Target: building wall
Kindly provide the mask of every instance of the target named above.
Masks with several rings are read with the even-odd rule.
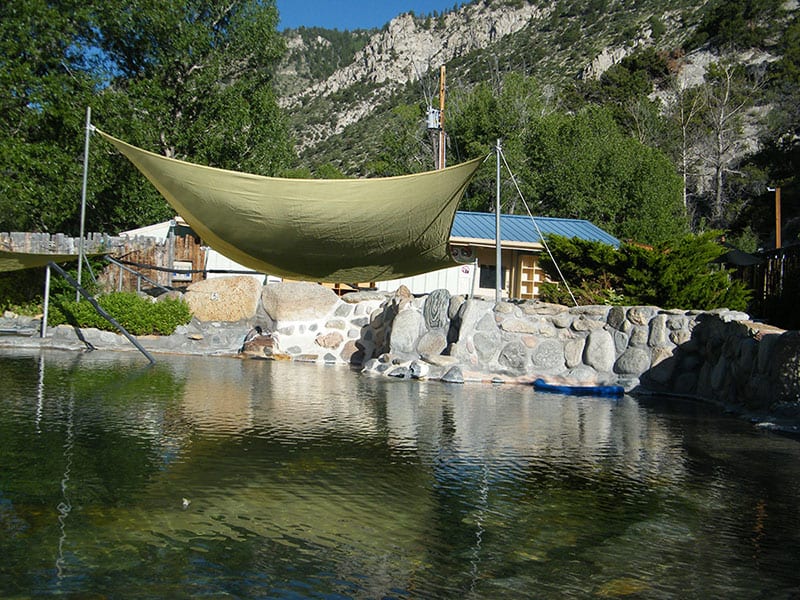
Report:
[[[494,247],[460,246],[453,249],[460,261],[470,260],[474,262],[412,277],[380,282],[376,284],[377,290],[392,292],[404,284],[414,295],[427,294],[437,289],[446,289],[453,295],[467,295],[494,298],[496,282],[496,252]],[[503,249],[501,258],[503,273],[503,285],[501,294],[502,298],[535,299],[538,295],[538,283],[544,280],[544,274],[538,266],[538,253],[524,250]]]

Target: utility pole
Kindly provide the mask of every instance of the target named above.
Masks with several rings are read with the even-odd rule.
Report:
[[[438,168],[442,169],[446,167],[446,146],[445,123],[445,100],[446,78],[446,69],[443,64],[440,68],[439,103],[439,149]]]

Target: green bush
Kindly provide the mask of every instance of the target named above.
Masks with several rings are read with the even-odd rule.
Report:
[[[714,261],[727,250],[717,241],[720,232],[709,232],[701,235],[688,235],[675,242],[662,244],[654,248],[624,243],[618,251],[609,245],[556,236],[548,237],[548,244],[553,255],[579,304],[654,305],[664,308],[710,310],[723,307],[735,310],[746,310],[751,293],[741,281],[731,279],[730,273]],[[542,301],[571,304],[571,299],[564,287],[555,283],[540,286]],[[542,267],[553,282],[560,280],[552,260],[546,257],[542,259]]]
[[[98,304],[130,333],[136,335],[171,335],[177,326],[188,323],[191,318],[191,313],[187,304],[181,299],[167,299],[155,303],[134,293],[118,292],[97,297]],[[51,325],[68,324],[83,328],[88,327],[111,331],[116,331],[115,327],[97,312],[89,301],[74,302],[62,296],[53,301],[48,320]]]

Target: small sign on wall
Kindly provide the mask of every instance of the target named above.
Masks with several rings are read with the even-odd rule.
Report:
[[[191,261],[174,261],[173,268],[177,270],[172,272],[172,281],[183,282],[192,282],[192,272],[179,272],[182,271],[190,271],[193,269],[193,265]]]

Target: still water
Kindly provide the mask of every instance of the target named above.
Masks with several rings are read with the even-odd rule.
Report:
[[[137,354],[3,352],[0,362],[0,598],[29,596],[177,598],[190,596],[252,598],[793,598],[800,596],[800,442],[761,431],[703,405],[662,400],[576,398],[541,394],[526,386],[457,385],[380,379],[336,367],[222,358],[160,357],[152,368]]]

